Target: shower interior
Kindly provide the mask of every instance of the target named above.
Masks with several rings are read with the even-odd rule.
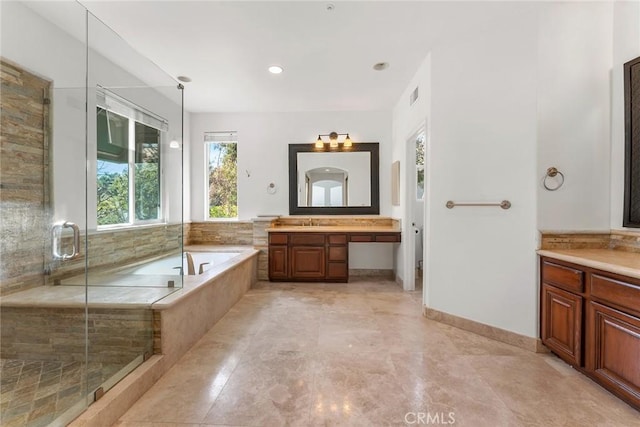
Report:
[[[105,286],[100,282],[101,272],[128,264],[183,253],[182,182],[182,87],[150,61],[144,58],[77,2],[1,2],[0,97],[1,108],[0,197],[0,426],[65,425],[154,352],[152,303],[182,287],[182,271],[169,276],[173,286],[168,289],[167,276],[136,274],[126,286]],[[74,277],[74,285],[64,283]]]

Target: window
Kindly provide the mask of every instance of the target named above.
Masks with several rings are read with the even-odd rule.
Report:
[[[161,221],[161,167],[160,144],[167,127],[167,122],[154,116],[138,107],[110,93],[99,91],[97,115],[97,226],[106,226]]]
[[[425,176],[424,172],[425,150],[425,133],[420,133],[416,139],[416,196],[418,200],[422,200],[424,197],[424,180]]]
[[[204,137],[206,153],[207,175],[207,193],[208,219],[238,218],[237,199],[237,132],[207,132]]]

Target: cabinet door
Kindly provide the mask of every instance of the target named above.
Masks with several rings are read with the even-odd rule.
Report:
[[[543,343],[551,350],[570,364],[581,367],[582,329],[582,297],[543,283],[542,291],[541,333]]]
[[[292,246],[290,249],[291,273],[292,279],[323,279],[325,276],[325,247],[316,247]]]
[[[277,246],[273,245],[269,247],[269,276],[270,280],[287,279],[289,278],[288,263],[288,253],[287,246]]]
[[[589,302],[587,324],[588,329],[587,344],[587,370],[609,389],[632,403],[635,407],[640,407],[640,318],[632,316],[605,306],[596,302]]]

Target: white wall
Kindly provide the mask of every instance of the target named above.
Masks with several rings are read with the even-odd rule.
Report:
[[[400,205],[391,207],[392,215],[397,218],[407,219],[410,215],[407,211],[407,197],[413,197],[413,186],[406,180],[407,162],[407,140],[415,134],[421,126],[426,126],[427,143],[425,148],[426,154],[426,164],[430,162],[429,142],[430,138],[430,131],[429,118],[431,105],[430,101],[431,95],[431,56],[427,55],[419,67],[411,81],[400,97],[393,110],[393,138],[392,161],[400,161]],[[396,274],[400,280],[405,280],[405,258],[404,253],[412,254],[415,248],[413,232],[410,221],[402,220],[403,243],[397,247],[395,255]],[[412,106],[409,102],[410,95],[417,86],[419,90],[419,97]],[[425,183],[431,181],[430,168],[426,167]],[[429,239],[428,231],[425,226],[423,236],[426,236],[428,245]],[[428,204],[428,194],[425,194],[425,200]]]
[[[610,73],[612,53],[612,4],[603,2],[586,3],[548,3],[541,9],[538,32],[538,142],[538,166],[536,170],[538,201],[538,229],[543,230],[608,230],[610,223],[610,207],[608,202],[610,195],[610,146]],[[556,166],[565,176],[565,184],[556,191],[546,191],[541,184],[547,168]]]
[[[535,54],[537,46],[537,16],[533,6],[523,5],[507,19],[487,25],[483,30],[446,45],[434,47],[431,56],[432,67],[430,195],[426,205],[429,239],[425,304],[431,308],[529,336],[535,336],[537,331],[537,291],[535,261],[536,222],[535,177],[536,117],[536,81]],[[445,207],[446,201],[467,202],[471,201],[498,202],[505,199],[511,200],[512,208],[504,211],[498,207],[458,207],[450,210]]]
[[[610,188],[609,143],[610,125],[609,72],[612,56],[629,56],[630,52],[638,52],[638,4],[621,6],[604,3],[532,3],[505,6],[503,18],[465,35],[441,41],[430,50],[430,71],[422,69],[408,86],[394,110],[393,133],[394,138],[393,159],[403,161],[406,139],[426,115],[427,119],[427,165],[425,289],[425,305],[434,309],[532,337],[538,336],[538,294],[536,249],[538,228],[579,230],[608,228]],[[420,80],[431,86],[429,105],[415,111],[408,108],[405,99]],[[567,181],[560,191],[551,193],[541,190],[541,178],[549,166],[555,166],[565,173]],[[512,209],[460,207],[449,210],[444,206],[447,201],[498,201],[511,200]],[[625,22],[616,32],[615,40],[624,40],[624,55],[612,49],[613,27]],[[391,209],[394,215],[405,217],[405,205]],[[402,172],[402,189],[408,188]]]
[[[240,220],[251,219],[261,214],[288,215],[289,210],[288,203],[288,143],[314,143],[319,133],[325,134],[331,132],[348,133],[354,142],[380,142],[380,187],[381,215],[390,216],[390,181],[387,177],[391,167],[391,112],[335,112],[273,113],[192,113],[191,121],[191,220],[196,221],[205,221],[206,187],[205,161],[203,138],[205,131],[238,131],[238,211]],[[392,244],[360,244],[350,250],[350,268],[391,269],[393,265]],[[277,185],[277,193],[267,194],[267,187],[272,181]]]
[[[624,195],[624,150],[625,142],[624,119],[624,97],[623,64],[636,57],[640,56],[640,2],[635,2],[615,2],[613,6],[613,64],[610,75],[611,81],[611,100],[612,104],[611,119],[611,208],[610,228],[615,229],[622,229]]]

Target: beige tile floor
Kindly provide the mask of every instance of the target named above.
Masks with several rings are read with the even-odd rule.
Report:
[[[640,426],[640,413],[616,398],[550,354],[535,354],[422,318],[419,292],[402,292],[393,282],[358,279],[350,284],[281,284],[259,283],[120,419],[117,427],[238,426],[332,426],[437,425],[484,426]]]

